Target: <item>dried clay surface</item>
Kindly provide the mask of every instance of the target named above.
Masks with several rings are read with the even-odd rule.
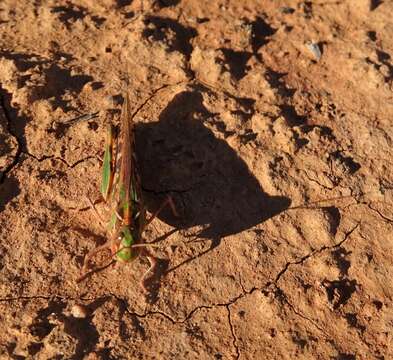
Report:
[[[393,171],[393,39],[393,1],[349,0],[326,1],[258,0],[116,0],[19,1],[3,0],[0,4],[0,332],[0,359],[393,359]],[[154,220],[144,234],[145,241],[160,244],[153,252],[160,259],[147,293],[139,283],[149,264],[142,256],[127,264],[116,264],[77,283],[85,255],[106,241],[105,233],[86,199],[99,200],[100,175],[107,125],[117,123],[126,90],[135,114],[136,151],[147,209],[152,214],[167,195],[171,195],[181,216],[176,218],[166,209]],[[103,203],[97,202],[97,212],[103,214]]]

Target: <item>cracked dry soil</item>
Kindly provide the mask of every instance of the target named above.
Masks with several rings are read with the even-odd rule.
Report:
[[[122,1],[118,0],[18,1],[5,0],[0,3],[0,241],[0,358],[11,359],[393,359],[393,303],[393,250],[392,161],[393,2],[364,0],[320,1],[192,0]],[[100,166],[107,123],[117,123],[126,85],[136,111],[136,138],[143,188],[150,213],[170,193],[181,215],[180,221],[164,211],[145,232],[146,241],[160,241],[163,247],[155,251],[161,263],[149,293],[145,294],[137,283],[148,265],[142,257],[127,265],[111,267],[77,284],[85,254],[105,241],[104,233],[84,198],[99,199]]]

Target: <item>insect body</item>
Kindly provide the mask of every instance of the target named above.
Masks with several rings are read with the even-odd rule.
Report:
[[[135,143],[133,121],[130,110],[130,102],[127,94],[122,110],[120,122],[120,135],[115,137],[114,130],[111,125],[108,130],[102,169],[102,181],[100,190],[103,198],[110,211],[110,219],[107,226],[108,242],[92,251],[86,256],[83,267],[84,273],[78,280],[82,280],[98,269],[87,271],[87,261],[98,252],[109,249],[111,261],[128,262],[132,260],[139,254],[145,254],[152,265],[142,279],[142,283],[148,272],[154,268],[156,261],[149,253],[146,248],[154,245],[144,244],[142,235],[145,228],[166,205],[170,205],[175,216],[177,215],[172,199],[168,197],[157,211],[153,214],[149,220],[146,219],[146,210],[143,203],[142,191],[136,156],[134,147]],[[98,213],[92,203],[93,208],[99,217]]]
[[[121,116],[121,125],[119,141],[115,141],[112,128],[108,132],[108,137],[104,157],[101,192],[105,201],[109,203],[112,212],[109,224],[109,235],[112,254],[115,254],[116,260],[125,261],[130,261],[133,257],[133,250],[132,246],[141,242],[141,238],[144,227],[146,211],[142,202],[141,186],[137,168],[136,156],[134,149],[134,136],[132,119],[129,116],[130,113],[128,96],[126,96],[125,102]]]

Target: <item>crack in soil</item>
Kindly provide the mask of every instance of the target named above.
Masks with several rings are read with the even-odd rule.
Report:
[[[183,319],[176,319],[164,312],[159,310],[149,311],[142,314],[132,311],[128,309],[128,302],[124,299],[116,295],[117,294],[110,293],[107,296],[113,297],[119,301],[122,302],[127,312],[132,315],[142,318],[145,318],[151,315],[160,315],[164,317],[170,321],[175,324],[182,324],[189,320],[193,317],[195,313],[203,309],[209,309],[207,310],[213,309],[216,307],[226,307],[230,306],[234,304],[241,298],[250,293],[248,292],[244,293],[241,293],[234,298],[230,300],[226,303],[217,303],[209,305],[200,305],[191,310]]]
[[[45,155],[41,157],[38,157],[32,154],[27,151],[22,151],[22,153],[29,157],[30,157],[39,162],[43,162],[47,160],[57,160],[61,162],[71,169],[74,168],[84,162],[91,159],[96,159],[96,157],[94,156],[88,156],[84,158],[77,160],[75,163],[71,164],[69,163],[64,159],[60,157],[53,155]]]
[[[349,238],[352,233],[359,227],[360,223],[357,223],[353,228],[346,232],[344,238],[337,244],[330,246],[323,246],[317,250],[311,252],[295,262],[288,262],[284,267],[277,275],[273,283],[268,282],[262,287],[254,287],[247,291],[240,283],[242,291],[232,299],[224,303],[217,303],[209,305],[201,305],[194,308],[182,319],[176,319],[164,312],[159,310],[149,311],[141,314],[137,312],[130,310],[128,304],[127,300],[115,294],[111,293],[103,295],[98,298],[86,298],[82,297],[78,298],[61,296],[62,295],[52,295],[48,296],[42,295],[25,296],[0,298],[0,302],[42,299],[46,300],[57,299],[65,301],[94,301],[103,297],[113,298],[123,304],[125,311],[129,314],[138,318],[145,318],[158,315],[163,317],[173,324],[182,324],[191,319],[195,313],[203,309],[213,309],[216,307],[226,307],[228,314],[228,323],[232,335],[233,343],[236,355],[236,359],[239,359],[241,354],[237,344],[238,338],[237,338],[231,316],[230,306],[234,305],[240,299],[257,291],[262,291],[266,295],[270,293],[279,298],[298,316],[314,325],[317,329],[327,337],[330,336],[314,320],[301,313],[288,299],[286,293],[276,284],[280,279],[291,266],[303,264],[306,260],[326,250],[335,249],[343,245]]]
[[[318,180],[312,178],[312,176],[311,178],[307,172],[305,172],[305,176],[306,176],[308,180],[314,183],[315,183],[321,187],[327,190],[334,190],[337,185],[330,187],[323,184],[318,181]]]
[[[382,214],[379,210],[372,207],[371,204],[367,204],[368,208],[375,212],[383,219],[388,222],[393,223],[393,219],[390,218]]]
[[[232,323],[231,318],[230,306],[236,303],[240,298],[241,298],[248,294],[243,292],[239,295],[227,303],[220,303],[209,305],[201,305],[195,308],[183,319],[175,319],[169,315],[162,311],[149,311],[143,314],[139,314],[135,312],[128,309],[128,302],[124,299],[112,293],[110,295],[122,303],[124,307],[126,312],[131,315],[140,318],[145,318],[152,315],[159,315],[167,319],[173,324],[183,324],[194,316],[195,313],[203,309],[213,309],[216,307],[226,307],[228,314],[228,321],[233,340],[233,345],[235,349],[236,359],[240,359],[240,353],[239,349],[237,345],[237,338],[235,332],[234,327]]]
[[[20,295],[22,296],[0,298],[0,302],[8,302],[24,300],[33,300],[37,299],[50,300],[57,299],[63,301],[94,301],[98,299],[95,297],[90,298],[86,297],[74,297],[58,295]],[[100,298],[102,297],[101,295]]]
[[[320,248],[315,250],[304,256],[298,260],[293,262],[287,262],[287,263],[284,267],[278,274],[275,279],[274,284],[276,284],[288,269],[290,266],[302,264],[303,262],[317,254],[318,254],[326,250],[335,249],[340,247],[343,243],[347,241],[350,235],[357,229],[360,224],[361,223],[357,223],[355,226],[344,235],[344,239],[337,243],[337,244],[330,246],[323,246]]]
[[[275,288],[269,292],[275,291],[279,296],[289,307],[296,315],[309,322],[312,324],[328,338],[328,335],[314,320],[306,316],[296,309],[294,305],[289,301],[285,293],[277,284],[280,279],[285,273],[291,265],[300,265],[304,263],[308,259],[316,255],[321,253],[326,250],[336,249],[343,245],[349,238],[352,233],[359,227],[360,223],[357,223],[353,228],[346,232],[343,240],[336,244],[332,246],[324,246],[306,255],[297,261],[293,262],[288,262],[284,267],[278,274],[273,284],[268,283],[265,287],[267,289],[271,285]]]
[[[328,338],[328,334],[324,331],[324,329],[319,326],[313,319],[309,318],[298,311],[295,307],[288,299],[286,294],[280,287],[275,284],[275,289],[278,293],[278,295],[289,307],[296,315],[309,322],[312,324]]]
[[[233,345],[235,349],[236,355],[236,359],[239,359],[240,357],[240,351],[237,345],[237,338],[235,332],[234,327],[231,320],[231,314],[229,306],[231,305],[227,305],[226,308],[228,312],[228,320],[232,336],[233,340]]]

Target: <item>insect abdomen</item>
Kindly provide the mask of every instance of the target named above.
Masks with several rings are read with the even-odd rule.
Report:
[[[132,260],[133,256],[132,249],[131,247],[134,243],[134,239],[129,228],[125,226],[121,229],[121,236],[120,249],[118,252],[116,256],[118,260],[126,262]]]

